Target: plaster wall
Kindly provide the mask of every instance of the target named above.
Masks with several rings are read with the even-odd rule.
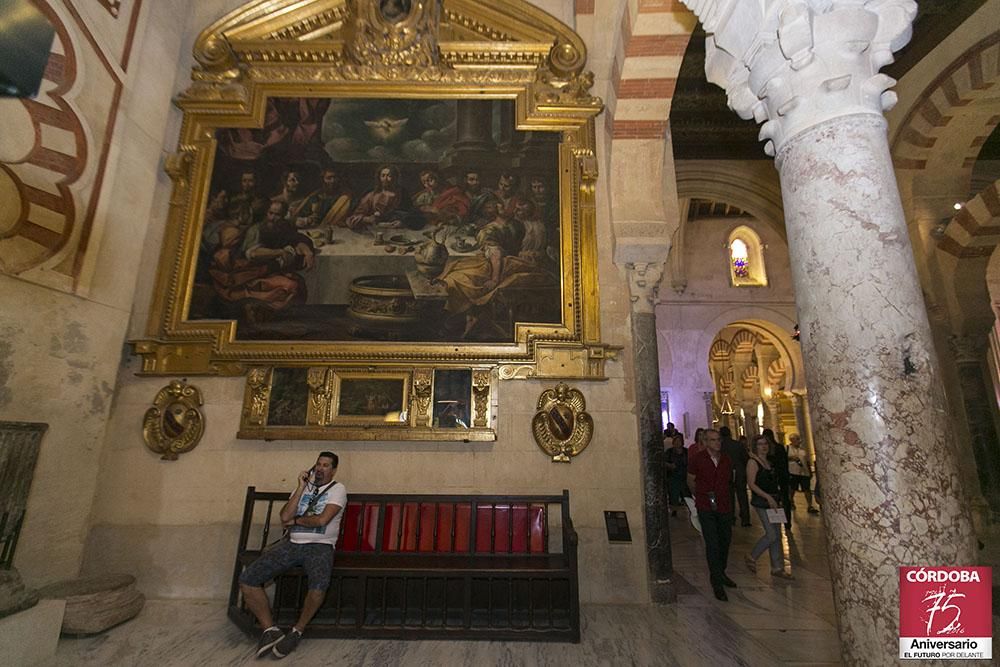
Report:
[[[659,344],[661,389],[669,392],[670,418],[689,441],[697,427],[709,427],[711,419],[704,396],[715,389],[708,368],[709,351],[715,335],[734,322],[755,322],[771,331],[789,352],[793,366],[787,389],[804,387],[800,352],[788,335],[796,321],[788,248],[784,240],[773,227],[754,218],[731,218],[701,218],[688,221],[683,231],[684,272],[688,283],[683,292],[678,293],[666,288],[675,277],[665,278],[656,310]],[[739,225],[747,225],[759,235],[763,244],[768,283],[767,287],[733,287],[729,281],[727,243],[730,232]]]
[[[173,18],[184,13],[185,0],[159,0],[145,3],[137,23],[131,62],[126,72],[116,60],[107,66],[123,80],[123,97],[114,124],[92,240],[83,263],[93,265],[86,288],[74,294],[0,275],[0,419],[46,422],[50,425],[43,439],[24,523],[14,562],[29,586],[38,586],[78,574],[98,478],[100,453],[117,377],[154,189],[158,172],[172,83],[155,75],[164,61],[175,62],[181,33]],[[91,3],[75,3],[53,4],[79,53],[84,53],[88,30],[106,59],[121,53],[123,28],[84,11],[80,21],[67,8]],[[102,73],[81,57],[78,85],[88,86],[88,78]]]
[[[601,250],[598,262],[603,340],[626,349],[619,361],[607,365],[608,381],[575,384],[583,391],[597,427],[592,444],[570,464],[553,464],[534,442],[529,427],[539,393],[555,382],[523,380],[499,384],[498,441],[491,443],[237,441],[244,378],[190,378],[205,397],[206,434],[197,449],[167,463],[145,448],[140,432],[142,415],[168,378],[137,378],[138,360],[127,356],[119,370],[118,387],[109,420],[84,567],[86,573],[125,571],[137,575],[139,587],[149,597],[223,598],[227,595],[246,486],[270,490],[291,490],[295,474],[313,463],[317,451],[328,448],[340,455],[339,477],[351,492],[516,493],[570,491],[572,517],[580,538],[580,599],[585,602],[640,602],[648,600],[637,426],[634,408],[628,317],[630,306],[624,276],[610,259],[609,178],[603,173],[597,187],[598,229]],[[141,336],[145,328],[170,191],[169,181],[159,178],[129,335]],[[190,48],[199,30],[241,3],[201,0],[190,7],[174,83],[175,94],[187,86],[193,61]],[[631,544],[608,544],[602,515],[605,509],[627,510],[634,538]],[[176,142],[180,114],[171,110],[164,150],[171,150]],[[599,128],[598,149],[604,152],[609,142]]]

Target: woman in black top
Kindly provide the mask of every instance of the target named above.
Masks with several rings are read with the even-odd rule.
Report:
[[[749,460],[747,464],[747,481],[752,493],[751,503],[762,523],[765,532],[755,545],[750,555],[746,556],[746,564],[751,571],[756,572],[756,561],[765,550],[769,551],[772,576],[791,580],[793,576],[785,572],[779,524],[771,523],[767,516],[767,509],[776,509],[780,508],[777,475],[767,456],[771,444],[764,435],[754,438]]]

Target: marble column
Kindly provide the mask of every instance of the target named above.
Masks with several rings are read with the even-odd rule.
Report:
[[[746,2],[735,0],[683,0],[699,15],[709,36],[706,69],[709,80],[726,87],[730,104],[741,116],[762,122],[761,136],[779,169],[803,353],[817,440],[819,473],[824,495],[824,516],[843,658],[848,665],[890,661],[898,652],[898,567],[905,565],[961,565],[975,562],[969,510],[962,501],[953,436],[888,146],[883,111],[895,102],[892,79],[878,72],[908,40],[917,4],[911,0],[862,3],[852,0]]]
[[[993,512],[1000,512],[1000,445],[994,425],[992,411],[989,401],[994,395],[986,380],[986,358],[987,340],[985,335],[971,336],[951,336],[949,342],[956,366],[962,402],[972,442],[972,449],[975,460],[973,464],[977,472],[982,495]],[[981,501],[979,494],[970,489],[969,495],[973,502]]]
[[[772,429],[776,434],[783,431],[780,416],[780,401],[776,396],[767,400],[765,404],[766,406],[768,427]]]
[[[632,304],[631,323],[634,367],[644,498],[644,516],[647,556],[651,585],[651,598],[658,603],[676,601],[676,591],[672,581],[673,573],[669,526],[669,511],[665,476],[662,415],[660,405],[659,362],[654,308],[663,267],[660,263],[633,263],[627,265]]]
[[[740,406],[744,415],[743,420],[745,432],[748,438],[748,444],[756,436],[760,434],[761,428],[758,420],[756,403],[745,403]]]
[[[508,152],[514,148],[516,119],[514,102],[505,100],[498,103],[499,119],[499,136],[498,149],[502,152]]]
[[[484,158],[495,159],[496,149],[493,139],[493,100],[458,100],[456,110],[456,139],[450,151],[443,161],[445,166],[468,166],[481,164]]]

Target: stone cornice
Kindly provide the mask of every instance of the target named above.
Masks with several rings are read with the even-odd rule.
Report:
[[[727,91],[729,106],[741,116],[763,124],[760,131],[768,155],[775,156],[788,139],[820,123],[841,117],[863,113],[880,115],[896,103],[896,95],[890,89],[896,81],[878,71],[893,60],[892,54],[908,43],[917,6],[913,0],[884,0],[877,2],[857,0],[682,0],[702,21],[706,30],[706,76]]]

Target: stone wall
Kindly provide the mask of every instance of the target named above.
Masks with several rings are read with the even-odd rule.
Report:
[[[72,112],[69,116],[45,115],[58,124],[42,131],[28,161],[48,155],[55,172],[20,163],[10,169],[22,183],[20,203],[40,225],[56,225],[62,240],[53,242],[53,255],[22,244],[12,248],[10,235],[2,253],[4,275],[0,275],[0,420],[48,422],[29,499],[26,519],[14,563],[31,587],[78,574],[98,480],[99,458],[116,385],[140,259],[157,182],[164,179],[159,168],[173,82],[158,76],[164,62],[175,62],[181,33],[175,19],[187,4],[183,0],[131,1],[122,2],[117,17],[91,2],[39,2],[61,30],[56,70],[50,67],[39,104]],[[74,78],[66,108],[54,100],[58,84],[71,70]],[[8,100],[4,111],[26,107],[24,102]],[[14,124],[20,116],[4,113]],[[4,201],[18,206],[17,196]]]
[[[138,378],[138,360],[128,357],[118,372],[116,397],[109,420],[84,567],[86,574],[123,570],[137,575],[139,588],[151,597],[221,598],[227,595],[246,486],[275,490],[291,489],[295,474],[313,463],[317,451],[328,447],[340,455],[339,477],[351,492],[474,493],[529,493],[570,491],[572,515],[580,538],[581,600],[585,602],[636,602],[648,600],[638,447],[630,357],[626,351],[621,360],[608,364],[606,382],[575,383],[583,391],[596,424],[595,439],[570,465],[552,463],[535,444],[529,428],[538,395],[555,382],[512,381],[499,384],[498,440],[492,443],[246,441],[236,440],[243,390],[243,378],[188,378],[205,396],[206,434],[198,448],[169,463],[144,448],[140,432],[142,415],[167,378]],[[603,173],[598,185],[599,266],[603,340],[629,349],[629,299],[623,273],[610,261],[609,176]],[[129,336],[141,336],[146,324],[170,184],[160,177],[143,257]],[[175,93],[187,86],[193,61],[189,51],[198,30],[241,3],[203,0],[191,5],[176,73]],[[632,544],[608,544],[602,510],[627,510],[634,535]],[[165,147],[171,151],[177,137],[177,112],[172,112]],[[605,151],[607,140],[599,129],[599,150]],[[610,63],[608,55],[597,53],[597,62]]]
[[[766,224],[754,218],[702,218],[685,222],[683,246],[684,260],[681,264],[671,262],[672,268],[683,267],[687,287],[679,293],[669,288],[676,275],[666,276],[656,311],[659,340],[661,390],[669,391],[670,419],[683,431],[684,415],[688,415],[688,441],[696,428],[709,426],[704,394],[715,390],[708,368],[709,349],[719,331],[735,322],[752,322],[765,329],[780,340],[792,355],[795,388],[805,386],[800,353],[790,337],[796,318],[787,244],[773,224]],[[768,283],[767,287],[733,287],[729,280],[727,243],[730,232],[739,225],[747,225],[759,235],[763,244]],[[770,163],[760,162],[760,169],[773,169]]]

